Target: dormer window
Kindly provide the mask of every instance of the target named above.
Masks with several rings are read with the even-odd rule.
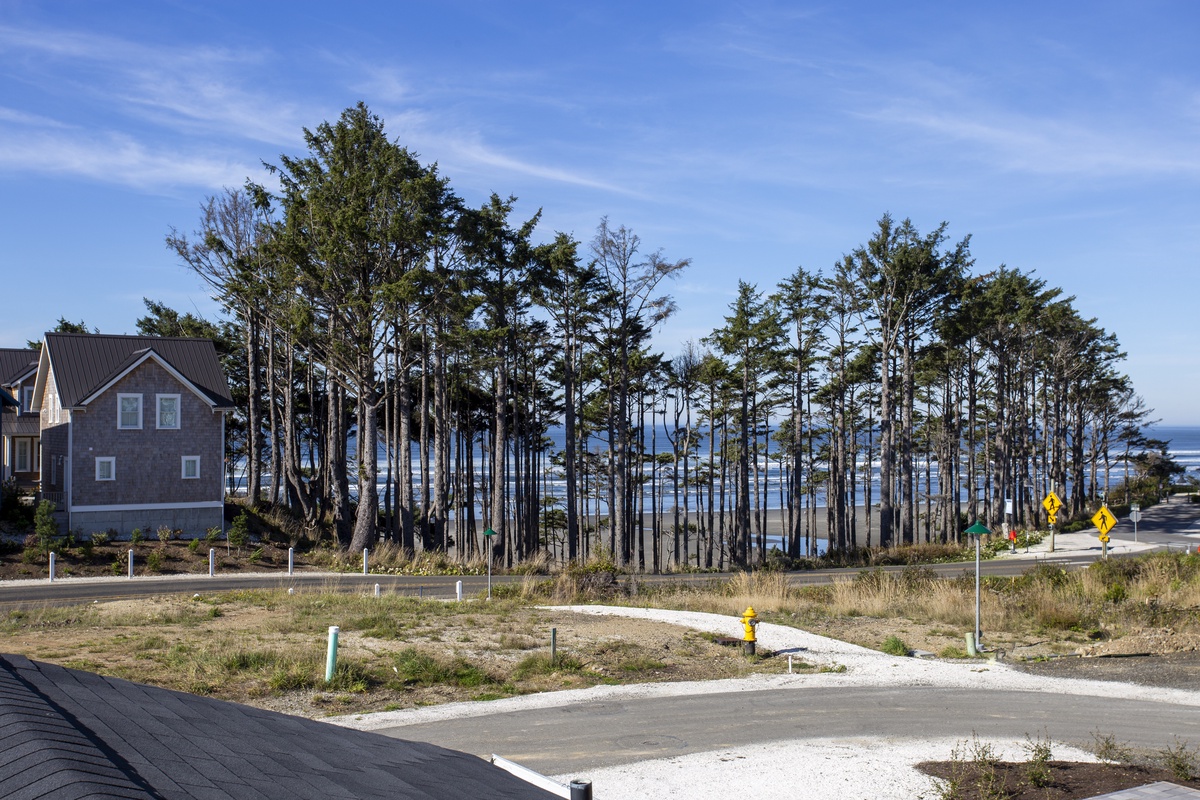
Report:
[[[157,429],[180,429],[180,404],[181,396],[177,394],[156,394],[157,404]]]
[[[142,394],[118,394],[118,429],[142,429]]]

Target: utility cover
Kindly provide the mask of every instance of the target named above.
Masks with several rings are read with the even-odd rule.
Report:
[[[1100,532],[1101,535],[1106,535],[1116,525],[1116,519],[1106,506],[1102,506],[1100,510],[1092,517],[1091,521]]]

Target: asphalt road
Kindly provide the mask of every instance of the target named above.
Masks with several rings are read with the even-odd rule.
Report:
[[[1200,742],[1200,708],[1161,703],[1032,692],[988,692],[930,687],[846,688],[802,688],[598,702],[390,728],[376,731],[397,738],[424,741],[484,756],[496,753],[545,774],[585,774],[591,769],[691,753],[810,738],[872,736],[913,739],[947,737],[1016,738],[1039,736],[1070,744],[1090,745],[1093,731],[1114,735],[1131,746],[1158,750],[1173,744],[1174,738]]]
[[[584,774],[586,770],[667,756],[792,739],[839,736],[970,737],[1022,738],[1028,733],[1067,743],[1088,744],[1093,730],[1111,734],[1133,746],[1160,749],[1178,739],[1200,742],[1200,709],[1146,701],[1026,692],[980,691],[928,687],[840,688],[801,688],[589,703],[392,728],[379,732],[399,738],[416,739],[482,755],[498,753],[545,774]],[[368,592],[378,583],[382,591],[452,598],[458,578],[298,573],[293,576],[243,576],[77,580],[0,586],[0,607],[51,603],[55,604],[256,587],[290,586]],[[1145,511],[1137,539],[1164,547],[1195,547],[1200,533],[1200,505],[1177,501]],[[984,574],[1017,575],[1032,564],[1025,559],[982,562]],[[855,570],[823,570],[792,574],[794,584],[826,582]],[[1042,560],[1067,566],[1086,565],[1098,552],[1047,554]],[[641,581],[676,580],[709,581],[721,575],[639,577]],[[486,591],[486,578],[463,577],[466,594]],[[1111,534],[1117,540],[1134,538],[1133,524],[1123,519]],[[958,563],[934,566],[941,574],[958,574],[974,565]],[[495,582],[523,580],[496,576]]]
[[[290,587],[369,592],[379,583],[381,592],[443,598],[455,597],[457,581],[461,580],[467,597],[487,592],[487,576],[405,576],[296,572],[293,576],[253,574],[156,578],[66,579],[41,582],[0,583],[0,610],[46,605],[60,605],[170,594],[189,594],[253,588]],[[1193,548],[1200,544],[1200,505],[1179,499],[1145,510],[1136,535],[1139,541],[1177,549]],[[829,583],[836,577],[857,574],[858,568],[816,570],[790,573],[789,581],[793,586]],[[1083,552],[1066,552],[1039,555],[1037,562],[1072,568],[1085,566],[1099,556],[1099,550]],[[730,577],[728,572],[670,575],[645,575],[635,578],[639,583],[678,582],[702,584]],[[981,562],[982,575],[1011,576],[1020,574],[1033,565],[1029,559],[998,559]],[[974,569],[973,561],[931,565],[940,576],[955,576]],[[1134,539],[1134,527],[1127,519],[1122,519],[1110,534],[1114,540]],[[493,584],[524,581],[522,576],[493,576]],[[904,570],[901,566],[883,567],[887,571]]]

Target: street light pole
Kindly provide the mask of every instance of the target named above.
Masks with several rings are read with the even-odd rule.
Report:
[[[982,650],[980,641],[981,637],[980,620],[981,613],[980,568],[981,539],[983,535],[987,535],[992,532],[978,520],[963,533],[975,537],[975,625],[974,638],[975,646],[977,653]]]

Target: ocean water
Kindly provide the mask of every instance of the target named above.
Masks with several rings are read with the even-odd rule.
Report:
[[[1185,469],[1184,475],[1200,478],[1200,426],[1157,426],[1146,431],[1147,437],[1169,441],[1168,453]],[[767,509],[781,508],[785,502],[787,476],[775,458],[759,459],[760,490],[765,485]],[[675,496],[671,464],[657,467],[656,491],[669,514]],[[873,475],[872,497],[878,499],[878,462],[868,465],[864,462],[859,464],[857,496],[860,505],[864,502],[863,477],[869,467]],[[552,497],[565,499],[565,483],[560,470],[554,469],[545,477],[544,484]],[[645,441],[648,449],[656,437],[656,453],[671,453],[671,445],[661,425],[654,436],[647,427]],[[565,430],[557,426],[548,431],[552,449],[558,451],[564,447]],[[378,455],[380,468],[378,484],[381,494],[386,480],[386,453],[381,447]],[[923,497],[926,490],[925,463],[917,464],[918,493]],[[937,462],[928,465],[932,493],[939,492]],[[697,493],[706,489],[690,485],[687,504],[693,511],[698,505]],[[414,486],[419,490],[420,476],[416,469],[418,463],[418,448],[414,442],[412,453]],[[1121,480],[1123,467],[1118,461],[1121,453],[1113,451],[1114,481]],[[606,442],[595,438],[589,445],[590,452],[601,453],[608,447]],[[698,454],[700,463],[707,465],[707,442],[701,437]],[[824,507],[825,496],[818,492],[815,505]],[[476,452],[476,465],[482,464],[482,453]],[[683,489],[680,485],[678,496],[683,506]],[[603,513],[603,497],[591,502],[600,504]],[[239,479],[235,491],[243,488]],[[692,467],[697,466],[697,459],[693,456]]]

